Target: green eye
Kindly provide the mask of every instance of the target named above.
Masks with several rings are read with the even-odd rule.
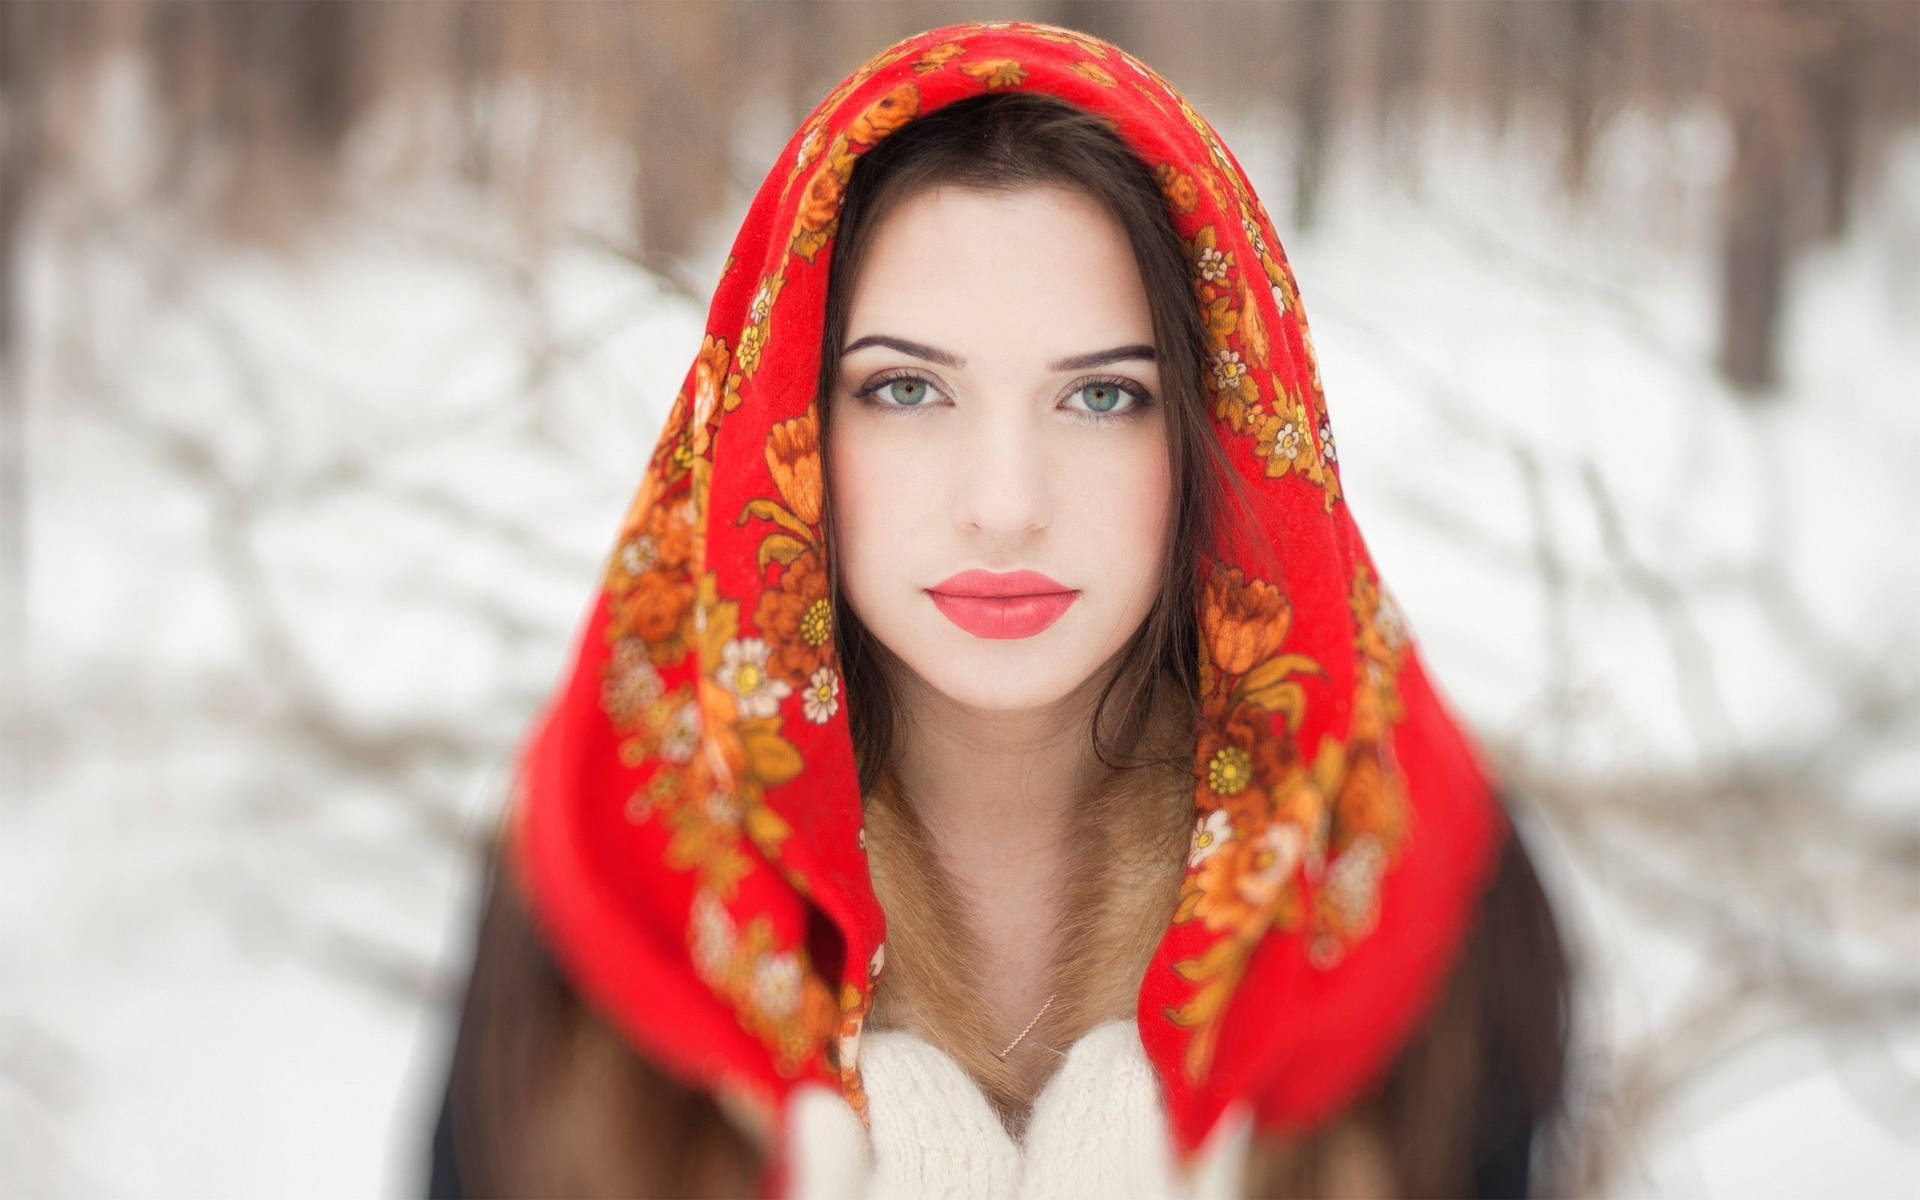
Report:
[[[1131,417],[1142,413],[1152,402],[1149,396],[1123,381],[1115,379],[1097,379],[1081,384],[1072,395],[1082,398],[1080,405],[1069,405],[1069,410],[1088,420]]]
[[[908,407],[917,406],[925,399],[929,391],[927,382],[919,379],[896,379],[885,382],[876,391],[884,395],[889,389],[895,389],[890,398],[899,406]]]

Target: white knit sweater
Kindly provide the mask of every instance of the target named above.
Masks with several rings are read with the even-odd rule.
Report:
[[[807,1085],[793,1097],[791,1194],[796,1200],[942,1198],[977,1200],[1061,1200],[1071,1197],[1225,1200],[1238,1196],[1251,1125],[1244,1107],[1220,1120],[1190,1172],[1176,1172],[1160,1085],[1132,1020],[1115,1020],[1096,1026],[1076,1042],[1036,1098],[1021,1142],[1013,1141],[976,1083],[941,1049],[905,1031],[868,1032],[861,1040],[858,1059],[868,1099],[871,1139],[839,1093],[822,1085]]]

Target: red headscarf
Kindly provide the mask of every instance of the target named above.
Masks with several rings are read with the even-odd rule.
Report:
[[[703,345],[672,408],[609,562],[570,676],[528,744],[510,816],[511,863],[562,965],[586,997],[645,1055],[777,1138],[793,1087],[809,1079],[835,1085],[864,1114],[857,1064],[840,1064],[882,978],[884,923],[865,858],[862,810],[827,592],[816,391],[831,251],[842,193],[857,157],[919,115],[990,89],[1046,91],[1105,117],[1154,174],[1191,260],[1193,292],[1205,322],[1213,429],[1248,486],[1254,511],[1203,568],[1194,835],[1183,894],[1140,990],[1137,1017],[1184,1161],[1229,1104],[1245,1100],[1267,1127],[1305,1129],[1354,1100],[1408,1038],[1454,958],[1506,825],[1474,749],[1433,691],[1343,501],[1328,416],[1294,281],[1271,222],[1238,164],[1197,111],[1161,77],[1115,46],[1065,28],[987,21],[932,30],[885,49],[832,90],[788,143],[754,199],[711,303]]]

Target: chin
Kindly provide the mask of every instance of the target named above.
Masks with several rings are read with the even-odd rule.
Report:
[[[1044,709],[1065,699],[1089,680],[1102,660],[1095,647],[1076,643],[1069,636],[1048,640],[1052,630],[1021,641],[976,638],[949,625],[934,639],[924,640],[919,644],[938,648],[933,655],[901,656],[904,662],[931,688],[954,703],[984,712],[1020,712]]]
[[[1063,699],[1085,680],[1085,673],[1063,672],[1057,678],[1050,672],[1021,671],[1016,673],[988,670],[956,672],[949,669],[932,673],[919,672],[927,684],[952,702],[983,712],[1017,713],[1042,709]]]

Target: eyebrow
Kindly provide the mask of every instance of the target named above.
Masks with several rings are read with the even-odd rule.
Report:
[[[905,339],[883,334],[872,334],[855,340],[842,351],[843,357],[870,346],[884,347],[953,369],[964,369],[965,360],[949,352]],[[1086,369],[1128,360],[1158,361],[1154,347],[1144,344],[1130,344],[1065,358],[1049,364],[1048,370],[1063,371]]]

